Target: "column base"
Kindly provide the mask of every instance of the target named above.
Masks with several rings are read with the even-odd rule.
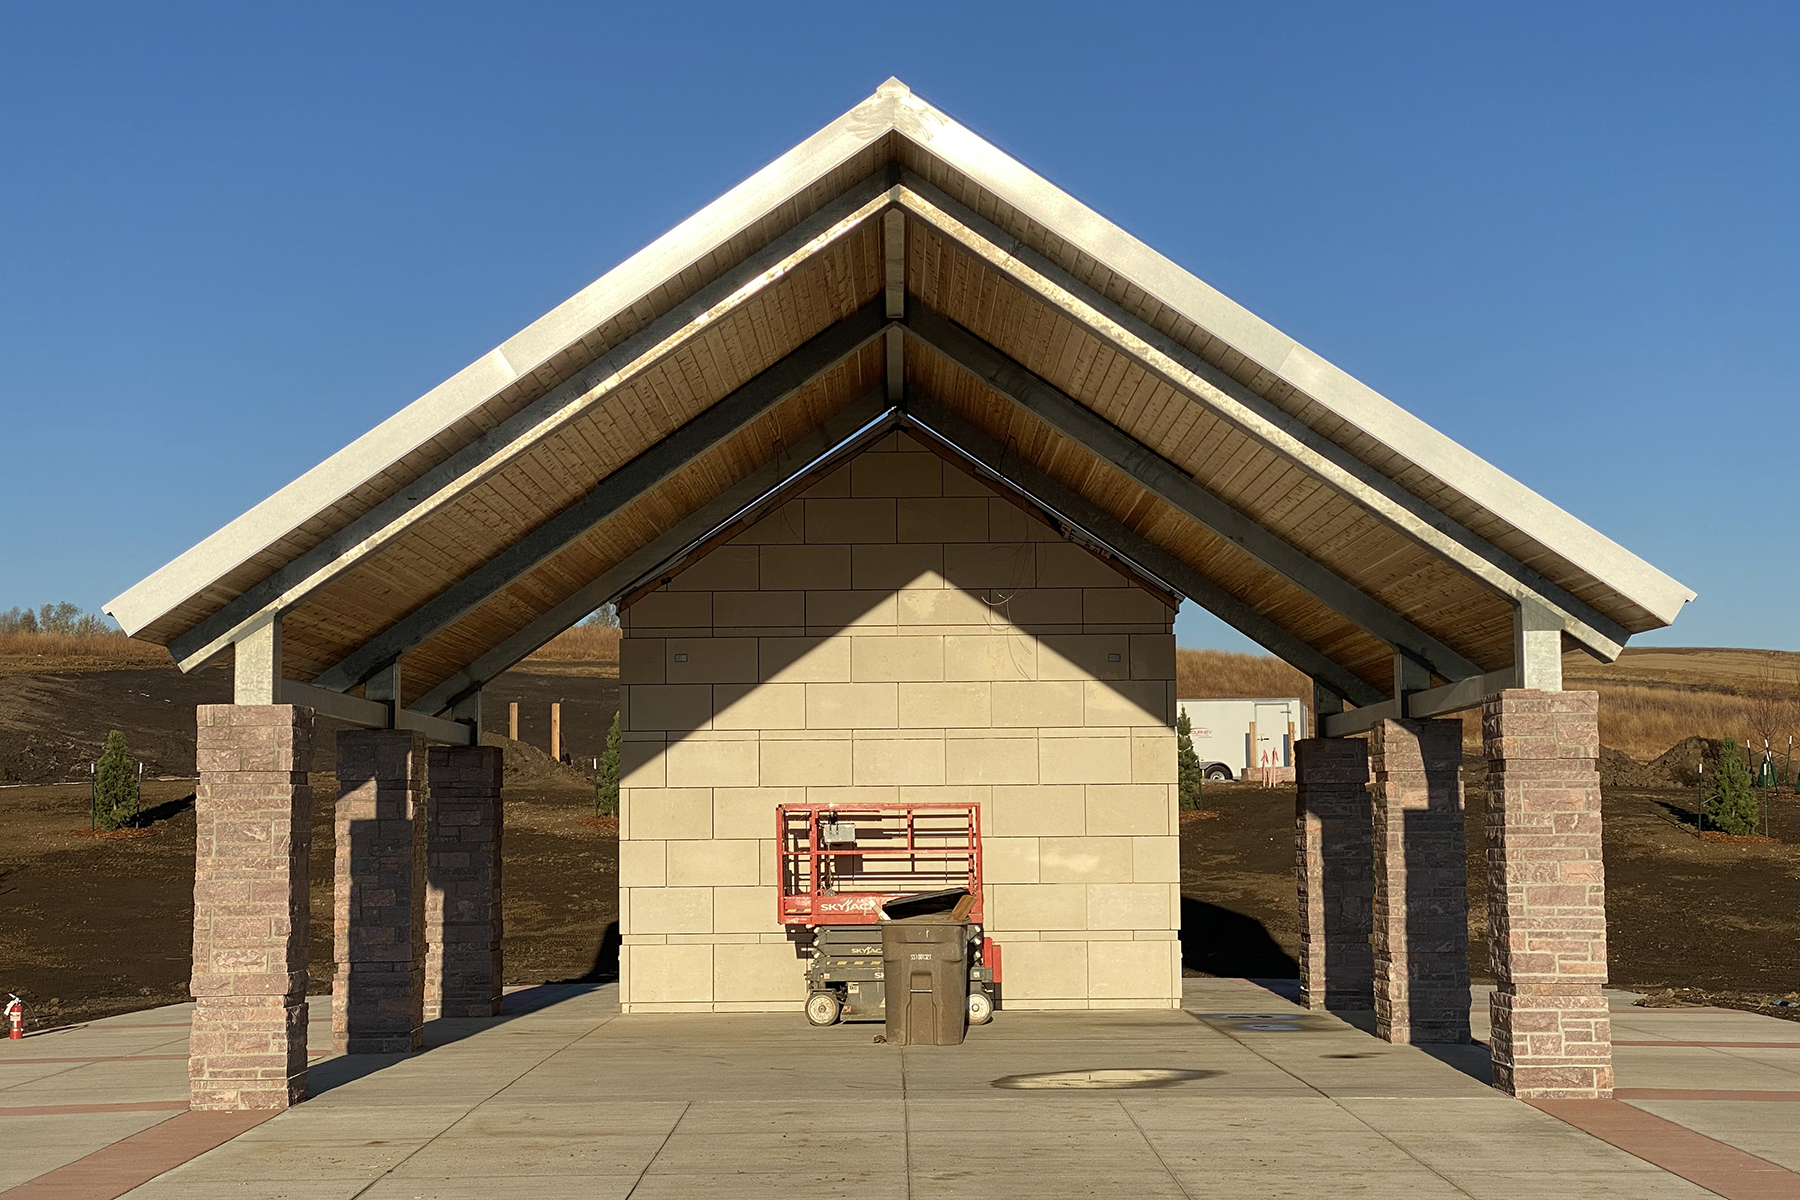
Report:
[[[287,1004],[278,998],[198,999],[192,1021],[189,1047],[190,1109],[212,1111],[286,1109],[308,1098],[306,1032],[308,1004]]]
[[[1614,1083],[1608,1002],[1597,986],[1573,985],[1523,992],[1506,989],[1490,992],[1491,1043],[1494,1087],[1524,1099],[1611,1099]]]

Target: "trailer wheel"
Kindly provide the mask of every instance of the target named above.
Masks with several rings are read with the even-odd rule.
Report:
[[[1219,781],[1232,779],[1232,774],[1229,768],[1222,764],[1213,764],[1204,771],[1204,778]]]
[[[968,1011],[968,1024],[973,1025],[983,1025],[991,1020],[993,1009],[992,999],[983,991],[973,990],[969,992],[967,1005]]]
[[[820,1027],[831,1026],[838,1021],[841,1011],[841,1002],[836,995],[830,992],[815,992],[808,997],[805,1008],[806,1016],[810,1024]]]

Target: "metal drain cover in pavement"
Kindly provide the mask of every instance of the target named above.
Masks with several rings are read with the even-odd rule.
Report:
[[[1201,1015],[1204,1020],[1234,1022],[1236,1029],[1254,1031],[1302,1031],[1306,1027],[1296,1022],[1291,1016],[1287,1017],[1277,1014],[1235,1013],[1207,1013]]]
[[[1217,1071],[1144,1068],[1101,1069],[1017,1075],[994,1080],[991,1086],[1010,1089],[1125,1089],[1162,1088],[1215,1075]]]

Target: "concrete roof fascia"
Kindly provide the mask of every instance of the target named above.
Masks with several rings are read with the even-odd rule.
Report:
[[[1411,462],[1452,486],[1573,564],[1611,585],[1667,624],[1696,593],[1291,338],[909,92],[898,103],[898,132],[1042,226],[1091,256]]]
[[[139,631],[373,478],[604,323],[795,196],[799,192],[893,130],[895,102],[905,89],[890,79],[876,93],[685,220],[501,344],[103,606],[129,634]]]

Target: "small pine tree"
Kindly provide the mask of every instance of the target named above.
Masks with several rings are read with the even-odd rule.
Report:
[[[617,712],[609,729],[596,780],[596,815],[617,816],[619,809],[620,781],[620,750],[622,739],[620,716]]]
[[[95,821],[99,828],[110,831],[126,826],[137,815],[139,803],[139,782],[135,767],[130,758],[125,736],[120,730],[109,731],[106,748],[97,764],[95,782]]]
[[[1740,748],[1735,740],[1730,738],[1719,741],[1719,766],[1706,795],[1704,807],[1704,820],[1712,828],[1732,835],[1750,835],[1759,832],[1760,813],[1751,778]]]
[[[1201,809],[1203,781],[1201,765],[1193,745],[1191,734],[1191,721],[1184,709],[1177,718],[1178,790],[1179,808],[1184,811],[1196,811]]]

